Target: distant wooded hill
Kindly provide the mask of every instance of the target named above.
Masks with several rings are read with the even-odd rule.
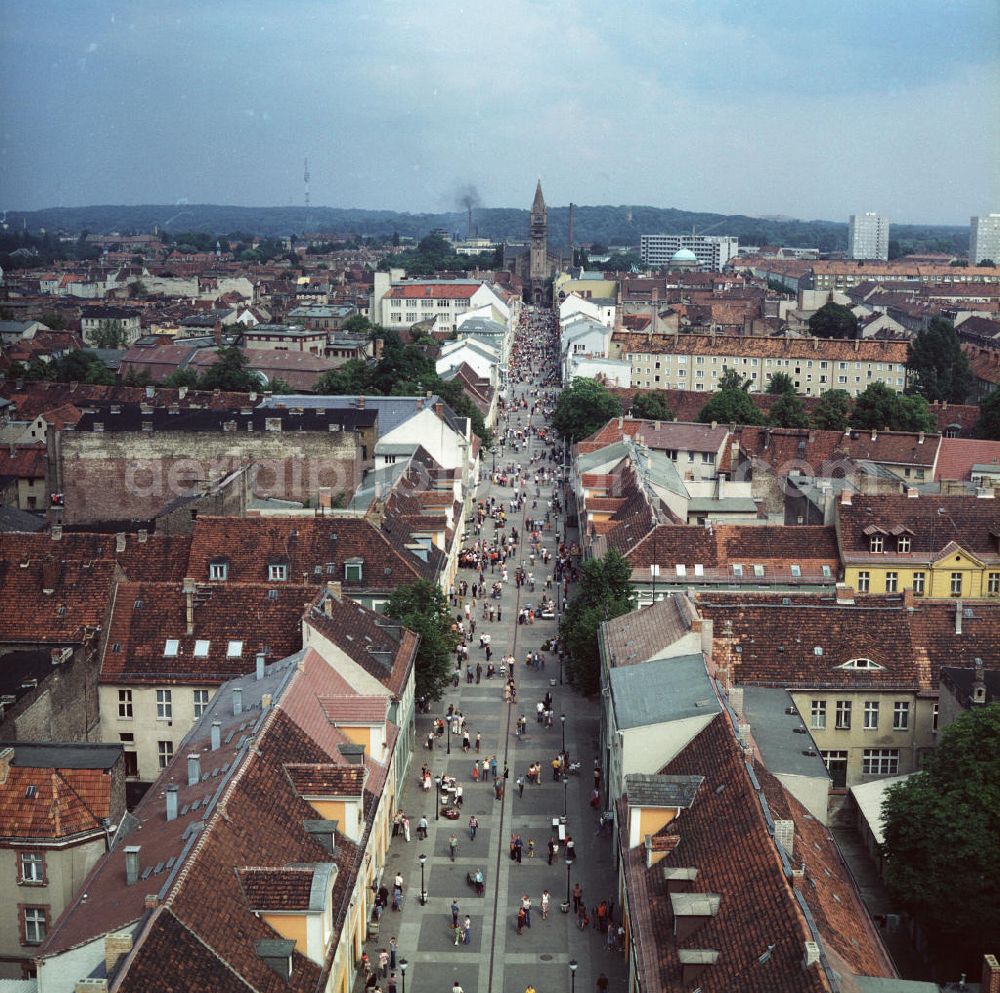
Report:
[[[396,235],[420,238],[437,227],[465,238],[468,221],[465,211],[411,214],[391,211],[313,207],[250,207],[195,205],[106,205],[6,213],[9,229],[19,230],[25,222],[29,229],[77,234],[81,231],[135,233],[152,231],[199,232],[222,235],[237,232],[271,236],[318,232],[338,236],[351,235],[386,238]],[[847,223],[728,215],[643,206],[574,206],[574,243],[638,246],[641,234],[692,232],[736,236],[743,245],[777,245],[813,247],[827,252],[847,249]],[[893,254],[934,251],[961,254],[968,252],[968,226],[892,225]],[[527,236],[529,211],[520,209],[479,207],[473,210],[473,233],[498,240],[524,240]],[[549,207],[549,242],[553,252],[565,247],[568,233],[568,207]]]

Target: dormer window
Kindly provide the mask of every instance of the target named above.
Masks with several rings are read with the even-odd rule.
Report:
[[[875,553],[881,553],[884,549],[884,537],[880,534],[874,534],[870,536],[870,552]]]
[[[344,562],[344,575],[345,581],[352,582],[358,582],[362,581],[363,573],[363,561],[360,559],[353,559]]]
[[[271,563],[268,567],[268,581],[287,581],[288,577],[288,565],[284,563]]]
[[[165,643],[164,652],[164,657],[172,658],[177,657],[179,650],[179,639],[167,639]]]
[[[884,667],[873,661],[872,659],[864,657],[850,659],[836,668],[847,670],[852,670],[871,671],[882,670]]]
[[[902,553],[909,553],[911,549],[911,537],[906,534],[902,534],[897,537],[897,552]]]
[[[228,578],[228,562],[220,560],[210,563],[209,568],[209,579],[213,581],[226,581]]]

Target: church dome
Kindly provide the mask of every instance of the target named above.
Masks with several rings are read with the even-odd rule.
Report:
[[[695,263],[698,261],[696,256],[690,249],[682,248],[677,251],[671,258],[671,263]]]

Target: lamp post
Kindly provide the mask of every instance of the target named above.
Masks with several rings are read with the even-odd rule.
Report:
[[[564,784],[564,808],[563,821],[566,822],[568,814],[568,776],[565,776],[563,780]]]
[[[574,959],[568,963],[571,974],[571,993],[575,993],[575,976],[579,963]],[[403,992],[405,993],[405,987]]]
[[[421,881],[420,902],[422,906],[427,904],[427,895],[425,887],[425,864],[427,860],[427,854],[421,853],[418,858],[421,870]]]
[[[450,754],[451,722],[450,718],[447,723],[447,747],[446,752],[449,756]]]
[[[566,753],[565,727],[566,717],[564,712],[560,717],[562,733],[562,753],[564,757]]]
[[[405,978],[406,972],[409,966],[409,961],[404,958],[399,960],[399,967],[402,979],[402,993],[405,993]]]
[[[435,802],[435,820],[439,822],[440,816],[440,795],[442,779],[441,775],[435,778],[436,789]]]
[[[565,863],[566,863],[567,875],[566,903],[568,907],[571,903],[570,875],[573,862],[571,858],[566,858]]]

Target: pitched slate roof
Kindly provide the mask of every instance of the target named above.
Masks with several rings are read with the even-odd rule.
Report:
[[[672,594],[641,610],[633,611],[605,622],[601,627],[601,635],[607,655],[613,666],[619,667],[645,662],[689,632],[695,619],[692,605],[683,594]]]
[[[969,496],[945,496],[929,494],[912,497],[897,494],[881,495],[855,494],[850,505],[837,504],[837,531],[842,558],[853,563],[911,562],[915,564],[935,560],[951,545],[956,545],[986,562],[1000,562],[1000,501]],[[897,552],[898,536],[909,537],[911,552]],[[882,537],[884,552],[870,552],[872,535]]]
[[[691,807],[704,780],[703,776],[697,775],[641,774],[630,774],[625,777],[625,791],[629,805],[635,807]]]
[[[644,664],[613,667],[608,675],[616,724],[621,729],[642,727],[717,713],[720,707],[716,694],[707,674],[704,656],[700,653],[650,661]]]

